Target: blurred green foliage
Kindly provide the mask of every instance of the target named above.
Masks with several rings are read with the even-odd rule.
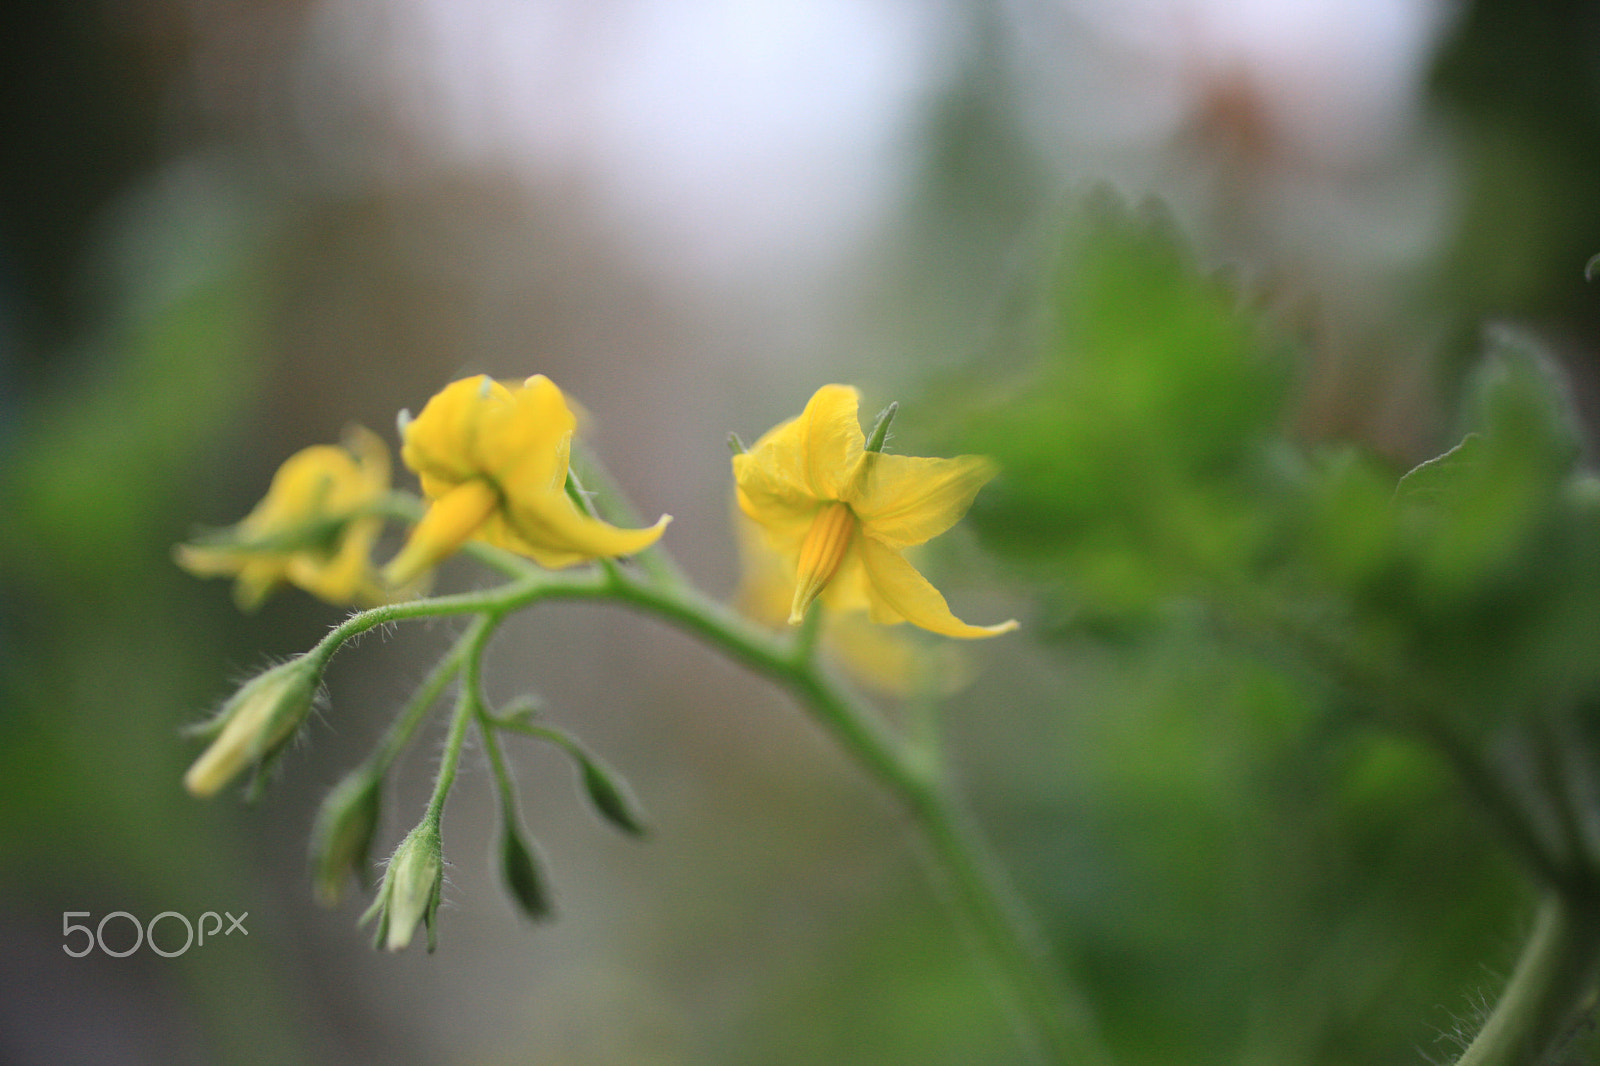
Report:
[[[1004,473],[976,502],[970,521],[1037,602],[1035,626],[1063,662],[1060,700],[1038,712],[1071,718],[1070,782],[1020,789],[1000,818],[1022,826],[1029,803],[1055,811],[1007,842],[1042,894],[1070,868],[1101,882],[1060,899],[1056,914],[1079,913],[1058,935],[1087,954],[1120,1062],[1392,1062],[1456,1024],[1440,1007],[1499,990],[1477,967],[1503,964],[1523,895],[1510,854],[1538,881],[1585,876],[1592,846],[1582,832],[1545,831],[1544,818],[1571,798],[1571,782],[1540,780],[1531,756],[1547,729],[1570,741],[1600,694],[1600,574],[1593,476],[1580,469],[1581,437],[1562,377],[1526,337],[1492,334],[1457,407],[1459,430],[1439,457],[1405,474],[1354,441],[1313,444],[1294,438],[1296,342],[1237,292],[1201,273],[1161,216],[1099,197],[1074,214],[1049,302],[1052,315],[1037,360],[972,403],[959,444],[997,457]],[[1561,754],[1593,779],[1595,747],[1587,740]]]
[[[175,743],[177,732],[216,692],[219,627],[193,599],[176,592],[186,579],[170,564],[170,543],[184,532],[196,502],[194,471],[208,444],[225,435],[254,386],[263,308],[263,258],[233,217],[169,218],[167,259],[145,247],[116,313],[77,341],[71,381],[26,409],[8,437],[0,478],[0,755],[0,866],[12,872],[0,881],[8,902],[14,948],[59,933],[63,909],[125,910],[144,919],[169,908],[191,917],[227,906],[264,913],[234,850],[235,821],[228,813],[198,808],[175,786],[188,753]],[[33,967],[34,995],[62,1000],[38,1047],[60,1049],[73,1027],[108,1054],[137,1054],[140,1046],[161,1045],[172,1061],[282,1062],[301,1055],[302,1039],[271,951],[188,951],[172,964],[141,975],[129,997],[143,1024],[110,1018],[100,1027],[69,1001],[68,988],[91,995],[128,979],[104,958],[68,959],[47,939],[44,964]]]

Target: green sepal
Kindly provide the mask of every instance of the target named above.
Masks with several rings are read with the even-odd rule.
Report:
[[[436,916],[442,893],[444,859],[438,822],[425,817],[397,846],[387,866],[377,896],[358,922],[363,925],[376,918],[378,922],[374,942],[376,948],[397,952],[408,946],[419,921],[427,927],[429,953],[436,949]]]

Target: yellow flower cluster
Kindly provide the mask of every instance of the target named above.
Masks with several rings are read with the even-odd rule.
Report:
[[[334,603],[379,602],[409,594],[424,574],[473,538],[522,555],[549,569],[640,552],[660,539],[670,515],[643,529],[618,528],[587,513],[569,482],[569,461],[576,420],[560,389],[540,374],[516,384],[481,376],[455,381],[433,396],[415,420],[402,420],[402,460],[418,476],[428,506],[397,555],[379,573],[370,559],[390,502],[388,452],[374,433],[354,428],[342,446],[309,447],[289,458],[275,474],[266,497],[231,531],[176,550],[179,563],[197,575],[236,577],[235,595],[242,607],[255,608],[276,586],[288,582]],[[962,517],[996,469],[984,457],[920,458],[882,453],[883,427],[867,442],[858,421],[859,394],[851,387],[830,384],[817,391],[800,416],[774,428],[732,462],[747,575],[743,605],[758,619],[798,624],[818,599],[832,612],[821,631],[853,673],[880,687],[903,692],[947,689],[959,679],[960,667],[867,625],[907,622],[944,636],[981,639],[1016,628],[1016,621],[974,626],[954,616],[942,595],[905,559],[903,552],[941,534]],[[200,732],[212,742],[184,779],[192,793],[209,796],[250,765],[261,765],[283,747],[310,710],[322,662],[307,656],[265,671],[249,683]],[[425,892],[416,888],[389,938],[392,947],[408,939]],[[340,856],[358,844],[373,798],[362,793]],[[414,879],[425,888],[430,866]]]
[[[558,386],[540,374],[516,384],[480,376],[454,381],[432,397],[416,419],[402,421],[402,461],[418,476],[428,507],[397,555],[378,573],[370,562],[389,488],[389,458],[383,443],[367,429],[353,429],[343,445],[308,447],[282,464],[261,504],[223,537],[178,548],[177,561],[199,576],[235,575],[237,600],[253,609],[279,584],[291,583],[334,603],[377,603],[409,593],[415,580],[474,538],[554,567],[639,553],[659,540],[671,516],[642,529],[619,528],[586,514],[569,491],[569,460],[577,419]],[[923,458],[886,454],[861,433],[856,389],[830,384],[817,391],[800,416],[776,426],[733,462],[737,503],[756,535],[742,537],[747,571],[746,600],[767,616],[781,597],[788,622],[796,625],[818,599],[835,613],[887,624],[906,622],[952,638],[983,638],[1010,631],[1017,622],[973,626],[952,614],[944,598],[902,555],[957,522],[996,470],[984,457]],[[875,659],[905,658],[879,645]]]
[[[454,381],[429,401],[419,417],[403,426],[402,460],[417,475],[430,506],[398,555],[378,574],[370,558],[382,525],[382,506],[389,489],[389,457],[383,442],[368,430],[354,428],[343,446],[312,446],[289,458],[275,475],[267,495],[247,517],[222,536],[177,548],[176,560],[196,576],[234,576],[239,605],[253,610],[277,585],[288,582],[335,604],[373,604],[413,594],[419,577],[474,538],[529,557],[549,569],[636,553],[658,540],[671,516],[643,530],[621,529],[582,513],[566,489],[575,417],[559,388],[540,374],[515,385],[478,377]]]

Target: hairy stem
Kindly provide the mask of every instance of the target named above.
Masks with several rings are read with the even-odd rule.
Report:
[[[1551,894],[1542,904],[1535,925],[1506,989],[1480,1033],[1462,1055],[1455,1066],[1535,1066],[1568,1036],[1578,1010],[1594,1005],[1596,966],[1600,959],[1600,915],[1559,894]]]
[[[469,725],[482,713],[481,684],[481,660],[484,649],[498,622],[498,615],[485,614],[474,622],[462,639],[459,650],[463,660],[461,686],[432,794],[424,818],[439,824],[447,798],[456,777]]]

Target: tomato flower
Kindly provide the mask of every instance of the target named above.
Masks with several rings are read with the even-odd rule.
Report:
[[[334,604],[381,603],[387,596],[375,581],[369,556],[384,521],[373,508],[388,491],[390,467],[387,449],[377,434],[358,426],[350,429],[342,446],[319,445],[303,449],[284,462],[274,476],[265,497],[239,524],[219,535],[176,548],[176,562],[195,576],[236,576],[235,598],[241,609],[254,610],[281,583],[290,583]]]
[[[541,374],[509,385],[483,376],[454,381],[430,399],[419,416],[403,425],[402,459],[418,476],[430,506],[399,554],[386,568],[385,577],[392,584],[401,584],[435,565],[472,537],[532,558],[542,566],[556,569],[587,560],[633,554],[650,546],[661,536],[670,515],[643,529],[621,529],[584,514],[566,492],[571,441],[577,422],[560,389]]]
[[[829,610],[821,620],[820,647],[856,682],[882,693],[904,697],[925,694],[948,695],[964,687],[971,677],[970,667],[956,646],[921,643],[902,629],[873,624],[864,608],[850,611]],[[741,579],[734,603],[743,615],[774,630],[784,625],[791,610],[795,583],[793,568],[769,546],[759,526],[736,509],[733,515],[741,562]]]
[[[921,458],[881,453],[881,439],[868,446],[859,424],[857,391],[849,386],[827,385],[817,391],[799,417],[771,429],[749,451],[732,458],[740,510],[760,526],[767,545],[781,555],[794,583],[787,621],[798,625],[815,599],[838,611],[866,610],[872,621],[887,625],[905,621],[942,635],[969,639],[993,636],[1017,628],[1015,619],[989,626],[971,625],[953,616],[943,596],[904,557],[902,552],[944,532],[965,514],[978,490],[997,473],[992,462],[983,457]]]

